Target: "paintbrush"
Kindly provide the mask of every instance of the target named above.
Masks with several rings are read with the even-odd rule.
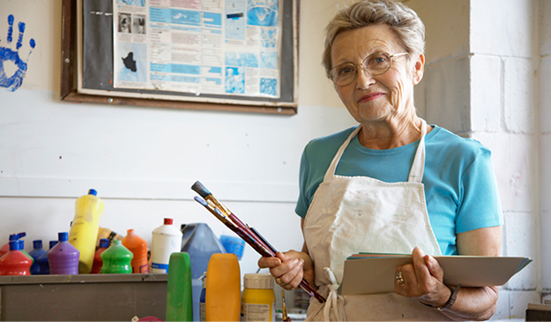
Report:
[[[208,201],[206,201],[196,197],[195,200],[202,204],[229,228],[237,234],[263,257],[276,257],[276,253],[275,248],[266,241],[256,230],[252,230],[249,226],[245,224],[226,207],[213,196],[211,192],[198,181],[196,181],[191,188],[200,195]],[[303,278],[299,286],[311,296],[316,298],[321,303],[327,301],[304,280]],[[218,208],[219,208],[224,212],[226,216],[223,215]],[[225,218],[227,222],[225,222],[220,218]],[[230,224],[231,221],[234,225]]]
[[[287,313],[287,310],[285,300],[285,294],[283,289],[281,289],[282,305],[282,321],[288,321],[290,322],[292,320],[288,317]]]
[[[204,200],[197,196],[193,198],[202,205],[218,219],[234,232],[261,255],[267,257],[273,257],[269,250],[257,243],[247,232],[242,230],[237,226],[230,220],[226,218],[224,214],[217,208],[210,205]]]
[[[212,202],[214,208],[219,208],[235,225],[239,227],[246,232],[254,239],[264,248],[270,250],[268,253],[271,257],[276,255],[275,251],[273,254],[270,253],[272,248],[265,243],[263,239],[259,237],[245,224],[236,216],[224,205],[216,199],[212,193],[201,183],[201,182],[197,181],[192,185],[191,189],[198,193],[202,197],[208,202]]]

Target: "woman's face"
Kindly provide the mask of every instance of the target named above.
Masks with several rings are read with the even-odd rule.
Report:
[[[392,66],[386,73],[376,76],[372,76],[363,69],[358,69],[357,78],[351,83],[344,86],[335,85],[336,91],[351,115],[360,123],[368,121],[378,121],[387,119],[394,116],[404,115],[409,111],[414,111],[413,102],[413,86],[421,80],[424,62],[423,54],[416,58],[415,71],[408,71],[408,65],[407,54],[392,58]],[[378,24],[344,32],[338,35],[333,42],[331,54],[332,62],[332,67],[349,62],[360,66],[366,57],[375,53],[386,53],[393,55],[406,52],[401,43],[390,27],[385,24]]]

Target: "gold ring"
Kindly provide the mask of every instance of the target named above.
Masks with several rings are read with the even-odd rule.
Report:
[[[280,278],[276,278],[276,282],[279,286],[280,284],[281,286],[282,282]]]
[[[404,284],[404,280],[402,271],[397,271],[399,272],[395,272],[395,279],[398,284]]]

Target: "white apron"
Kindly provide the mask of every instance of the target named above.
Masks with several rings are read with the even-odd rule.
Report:
[[[336,293],[343,276],[344,261],[351,255],[360,252],[399,253],[410,254],[415,246],[419,246],[428,255],[442,255],[429,221],[422,182],[425,159],[425,144],[426,122],[422,120],[422,135],[409,176],[408,182],[387,183],[368,177],[346,177],[335,175],[337,164],[350,141],[359,131],[361,126],[354,130],[337,152],[313,198],[304,221],[304,236],[311,257],[315,265],[315,281],[321,295],[328,299],[325,305],[318,302],[315,298],[311,298],[307,320],[364,320],[449,320],[446,316],[414,299],[391,293],[368,295],[342,296]]]

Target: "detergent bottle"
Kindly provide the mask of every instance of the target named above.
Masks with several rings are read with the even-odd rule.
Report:
[[[50,274],[49,262],[48,260],[47,253],[49,252],[46,252],[38,258],[37,261],[40,269],[38,274]],[[49,241],[49,250],[50,250],[59,242],[56,240],[52,240],[54,241]]]
[[[86,274],[90,272],[92,268],[99,226],[99,221],[104,208],[104,203],[97,195],[96,190],[90,189],[87,195],[82,196],[77,199],[75,203],[75,213],[69,234],[69,242],[80,251],[78,272]]]
[[[30,275],[30,269],[32,262],[27,255],[23,254],[20,249],[21,245],[18,240],[13,240],[9,242],[9,251],[0,258],[0,275]]]
[[[96,251],[94,257],[94,261],[92,269],[90,273],[91,274],[100,274],[103,263],[103,261],[101,257],[101,254],[108,249],[109,245],[109,240],[104,238],[102,238],[101,240],[100,238],[100,243],[99,247]]]
[[[51,249],[47,253],[49,264],[50,270],[50,274],[71,275],[78,275],[79,259],[79,250],[72,245],[68,241],[68,232],[61,232],[57,234],[59,239],[57,244]]]
[[[29,254],[34,260],[34,261],[30,269],[31,273],[31,274],[35,275],[39,273],[40,269],[40,266],[38,262],[38,258],[47,252],[42,248],[42,240],[34,240],[33,243],[33,249]]]
[[[135,233],[133,229],[128,229],[127,234],[122,240],[122,244],[129,250],[133,253],[132,266],[132,273],[149,273],[147,254],[147,242]]]
[[[195,322],[200,320],[200,297],[202,286],[201,278],[206,271],[212,255],[216,253],[226,253],[224,247],[206,223],[191,223],[186,225],[181,225],[182,237],[182,247],[181,252],[188,252],[191,262],[191,269],[193,296],[193,313]]]
[[[101,270],[101,274],[132,274],[132,268],[131,264],[133,256],[132,252],[128,250],[125,246],[123,246],[120,240],[113,240],[113,244],[105,251],[101,255],[103,263]]]
[[[172,253],[181,251],[182,238],[182,234],[178,229],[173,226],[173,219],[165,217],[163,225],[153,230],[152,234],[151,257],[151,273],[168,273],[170,256]]]

